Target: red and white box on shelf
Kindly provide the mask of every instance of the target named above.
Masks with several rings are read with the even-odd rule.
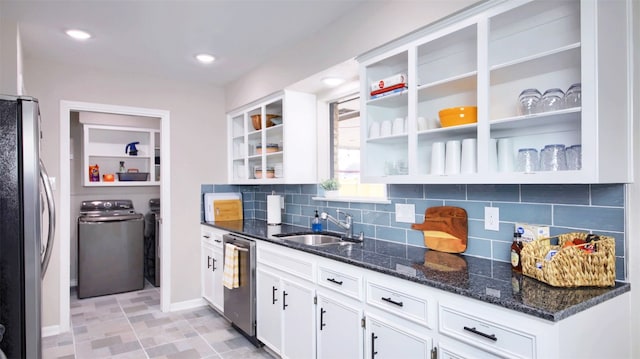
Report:
[[[386,91],[394,90],[390,87],[398,88],[405,87],[407,86],[407,77],[405,73],[400,73],[391,76],[371,83],[371,95],[376,95],[374,94],[378,93],[386,92],[380,90],[388,90]]]

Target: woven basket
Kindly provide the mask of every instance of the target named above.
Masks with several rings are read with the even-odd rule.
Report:
[[[581,249],[588,244],[576,245],[562,248],[563,244],[576,238],[585,239],[589,233],[573,232],[550,238],[536,240],[525,244],[521,252],[523,274],[556,287],[579,287],[584,286],[607,287],[615,285],[615,238],[604,236],[599,236],[599,240],[595,242],[595,251],[591,253]],[[558,251],[549,261],[545,257],[552,248]],[[554,238],[557,238],[557,244],[555,244]]]

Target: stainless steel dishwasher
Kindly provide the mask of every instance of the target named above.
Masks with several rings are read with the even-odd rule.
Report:
[[[224,287],[224,315],[231,322],[233,327],[237,329],[255,345],[260,346],[262,345],[256,337],[256,275],[255,273],[256,261],[255,241],[249,238],[234,234],[227,234],[223,236],[223,248],[226,248],[227,243],[232,244],[238,248],[238,267],[239,287],[232,289]]]

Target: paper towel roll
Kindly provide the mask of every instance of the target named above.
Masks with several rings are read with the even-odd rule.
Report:
[[[267,195],[267,223],[270,225],[277,225],[281,224],[281,207],[280,209],[281,195]]]

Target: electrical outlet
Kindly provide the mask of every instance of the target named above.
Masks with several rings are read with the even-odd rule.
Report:
[[[395,206],[396,218],[395,217],[396,222],[403,223],[415,223],[415,204],[401,204],[397,203]]]
[[[497,207],[486,207],[484,208],[485,212],[485,219],[484,226],[485,230],[499,231],[499,208]]]

